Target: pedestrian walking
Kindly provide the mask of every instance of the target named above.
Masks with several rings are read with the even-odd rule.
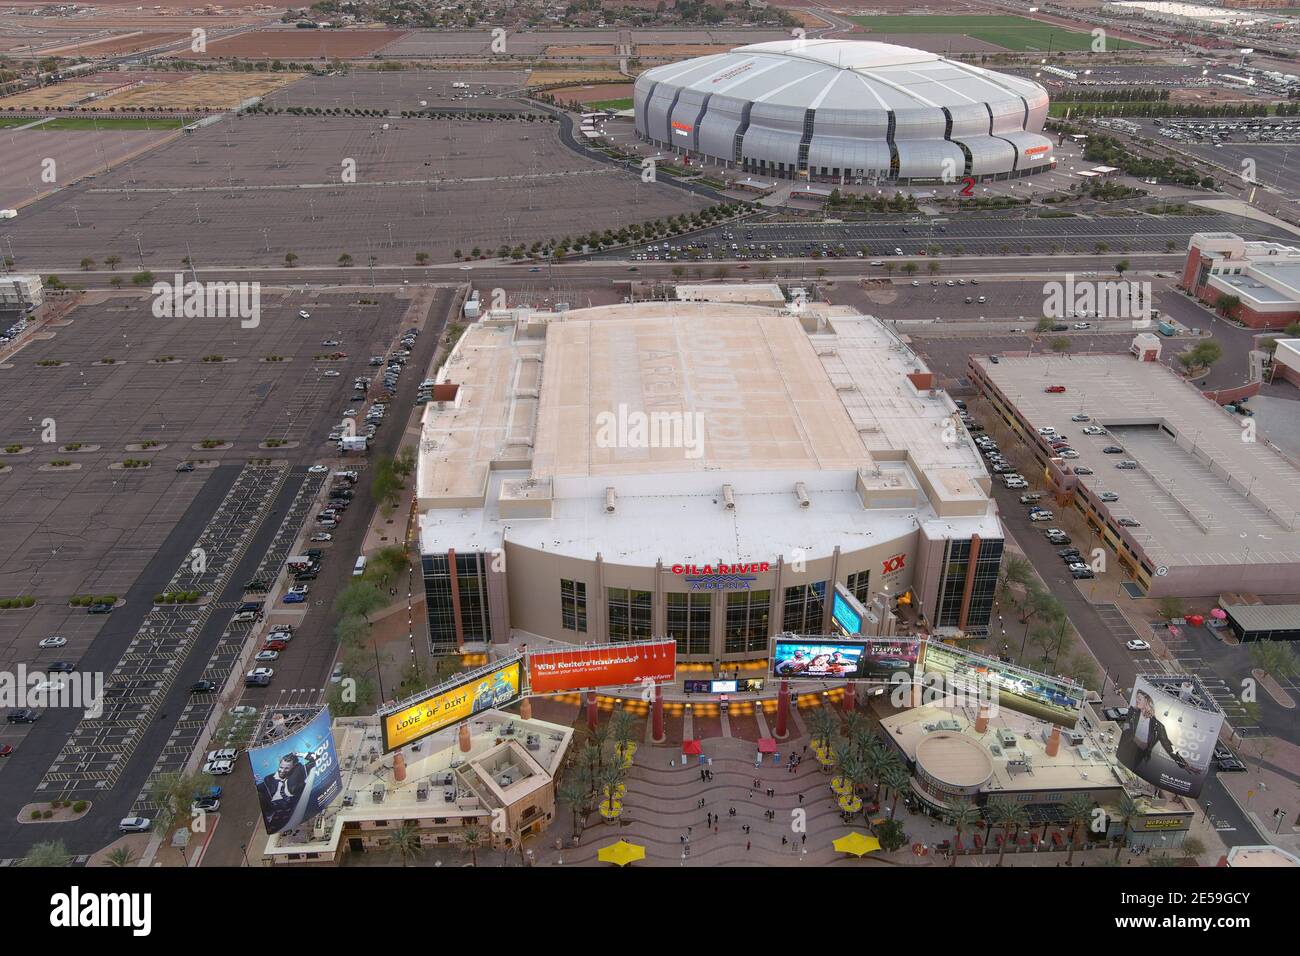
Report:
[[[782,838],[782,846],[783,846],[787,845],[788,841],[787,837],[783,835]]]
[[[806,755],[808,747],[807,743],[803,746],[802,755]]]
[[[806,844],[806,833],[805,833],[801,835],[801,844]]]
[[[802,804],[804,800],[804,794],[801,792],[798,796],[798,800],[799,804]]]
[[[729,816],[731,817],[735,817],[736,815],[736,810],[733,806],[729,810]]]
[[[746,845],[746,852],[750,851],[751,847],[751,841],[747,840]]]

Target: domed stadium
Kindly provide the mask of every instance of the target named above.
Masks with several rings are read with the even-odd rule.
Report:
[[[746,45],[727,52],[652,68],[641,74],[635,84],[635,124],[639,135],[657,145],[702,160],[735,167],[766,177],[845,183],[912,182],[1007,179],[1043,171],[1053,166],[1053,143],[1040,133],[1050,105],[1047,90],[1030,80],[987,70],[921,50],[875,42],[800,39]]]

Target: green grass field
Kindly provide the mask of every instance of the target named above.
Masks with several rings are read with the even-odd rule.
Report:
[[[178,129],[187,124],[185,119],[170,117],[148,118],[120,117],[104,117],[59,117],[35,128],[41,130],[163,130]]]
[[[616,99],[597,101],[584,104],[584,106],[592,110],[601,110],[605,109],[618,110],[633,109],[633,98],[621,98]]]
[[[875,34],[949,34],[964,35],[1016,51],[1046,51],[1049,47],[1054,51],[1090,51],[1092,42],[1091,34],[1067,29],[1063,27],[1012,15],[888,15],[848,18]],[[1107,37],[1107,50],[1140,49],[1142,44]]]
[[[0,129],[11,128],[24,125],[33,121],[31,118],[0,117]]]

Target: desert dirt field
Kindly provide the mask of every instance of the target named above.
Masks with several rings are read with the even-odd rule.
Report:
[[[623,75],[613,70],[535,70],[530,72],[527,82],[529,86],[545,86],[561,83],[571,82],[577,84],[607,80],[626,80]]]
[[[134,155],[138,155],[175,133],[174,129],[161,128],[154,130],[126,129],[115,126],[110,130],[48,129],[38,126],[18,131],[0,129],[0,151],[5,157],[5,175],[0,178],[0,207],[17,208],[43,195],[73,183],[83,176]],[[56,178],[53,183],[45,181],[43,174],[50,159],[54,160],[53,170]],[[76,229],[74,216],[72,230],[79,239],[83,237],[82,231]]]
[[[115,107],[119,109],[158,107],[170,109],[221,109],[230,108],[251,97],[260,96],[295,82],[302,75],[291,73],[215,73],[190,75],[178,82],[167,84],[147,84],[134,90],[99,100],[100,107]]]
[[[616,55],[617,51],[615,45],[593,44],[586,45],[573,45],[569,46],[557,45],[547,47],[544,52],[545,57],[611,57]]]
[[[171,32],[133,32],[102,39],[82,41],[58,47],[41,50],[44,55],[97,57],[130,52],[137,50],[148,49],[164,44],[177,41],[191,34],[173,31]]]
[[[729,44],[638,44],[635,49],[638,55],[644,57],[679,57],[683,58],[709,55],[726,52],[734,47]]]
[[[94,93],[100,92],[105,88],[102,84],[87,82],[64,82],[54,85],[31,89],[0,98],[0,109],[54,108],[74,105]]]
[[[233,37],[210,41],[205,54],[185,54],[185,58],[208,59],[253,58],[276,58],[293,60],[347,58],[367,56],[404,37],[406,31],[366,30],[266,30],[252,32]]]
[[[454,106],[476,109],[522,109],[518,101],[479,93],[484,86],[493,92],[521,89],[527,76],[524,72],[472,71],[439,72],[431,71],[407,71],[401,72],[356,70],[343,75],[319,77],[309,75],[299,82],[279,90],[267,97],[265,103],[270,107],[312,106],[324,109],[329,108],[412,110],[420,108],[421,101],[431,107]],[[452,88],[454,82],[465,82],[475,94],[473,101],[464,98],[465,91]]]
[[[561,99],[585,103],[603,102],[633,97],[634,85],[630,84],[605,84],[569,87],[552,90],[552,94]]]

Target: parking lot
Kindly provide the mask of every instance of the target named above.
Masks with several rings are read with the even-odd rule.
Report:
[[[962,388],[968,385],[967,359],[972,354],[990,355],[1003,353],[1028,351],[1032,345],[1036,351],[1048,348],[1043,342],[1035,343],[1031,324],[1026,334],[966,334],[960,326],[946,325],[934,333],[918,334],[914,332],[910,335],[912,346],[925,360],[930,369],[943,377],[948,387]],[[1072,352],[1088,354],[1126,353],[1132,338],[1132,331],[1121,333],[1058,333],[1072,339]]]
[[[18,270],[37,262],[44,274],[56,268],[75,269],[84,256],[102,264],[110,254],[120,258],[124,270],[143,264],[159,272],[171,272],[188,256],[201,272],[219,265],[282,267],[291,253],[298,267],[336,267],[342,255],[350,256],[360,283],[372,255],[377,265],[412,265],[418,252],[427,253],[433,262],[452,262],[457,249],[468,257],[476,247],[494,256],[497,248],[626,225],[703,208],[705,201],[668,185],[644,184],[624,170],[582,158],[561,143],[558,124],[510,119],[489,121],[383,117],[302,117],[283,115],[228,117],[95,179],[64,190],[28,208],[10,231]]]

